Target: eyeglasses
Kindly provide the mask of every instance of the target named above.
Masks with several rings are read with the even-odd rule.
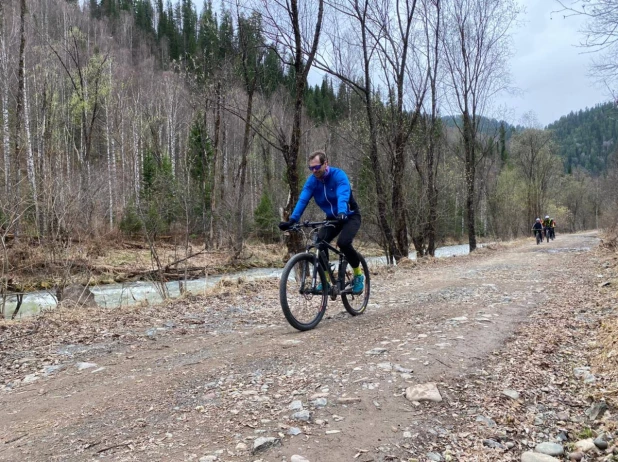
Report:
[[[318,164],[320,165],[311,166],[307,167],[313,172],[315,172],[319,170],[324,165],[322,164]]]

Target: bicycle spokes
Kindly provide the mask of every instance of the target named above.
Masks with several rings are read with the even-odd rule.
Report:
[[[345,286],[342,295],[342,301],[347,311],[354,316],[361,314],[365,311],[368,303],[370,292],[370,276],[367,264],[363,257],[360,257],[360,265],[361,273],[359,278],[355,279],[354,271],[349,264],[345,264]]]
[[[326,304],[326,281],[323,273],[317,268],[314,257],[309,254],[301,254],[292,258],[288,263],[285,268],[280,287],[280,300],[287,319],[294,327],[300,330],[306,330],[315,326],[323,315]]]

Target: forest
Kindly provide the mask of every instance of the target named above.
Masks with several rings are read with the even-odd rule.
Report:
[[[360,238],[378,245],[391,260],[398,260],[415,251],[418,256],[430,255],[445,241],[468,242],[473,251],[479,238],[505,240],[528,235],[535,217],[552,215],[562,233],[616,225],[618,199],[616,145],[618,112],[612,103],[569,114],[543,129],[532,116],[515,126],[500,120],[496,96],[509,89],[509,61],[514,52],[509,39],[522,10],[511,0],[381,2],[343,0],[281,3],[263,0],[217,5],[208,0],[198,7],[190,0],[3,0],[0,4],[0,115],[2,135],[0,169],[0,231],[4,276],[20,266],[20,255],[11,250],[10,242],[34,242],[59,259],[68,243],[106,236],[110,240],[138,237],[155,246],[159,239],[198,243],[206,249],[227,249],[231,259],[242,259],[246,242],[283,243],[291,253],[301,245],[295,237],[283,237],[276,224],[289,216],[308,173],[307,154],[320,148],[326,151],[330,164],[346,170],[362,210],[363,222]],[[321,216],[314,208],[304,216]]]

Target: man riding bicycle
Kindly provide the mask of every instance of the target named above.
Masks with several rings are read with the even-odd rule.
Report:
[[[540,218],[536,218],[536,220],[532,228],[536,238],[537,233],[541,235],[541,242],[542,240],[542,234],[543,226]]]
[[[546,215],[544,220],[543,221],[543,227],[544,233],[546,237],[549,236],[551,237],[551,218],[548,216],[550,215]]]
[[[349,179],[343,170],[329,166],[325,151],[315,151],[308,156],[309,168],[312,174],[306,181],[290,219],[279,223],[279,227],[283,232],[299,221],[309,202],[312,197],[326,215],[328,220],[338,220],[334,226],[325,227],[320,230],[318,236],[321,241],[331,242],[338,234],[337,245],[345,256],[352,268],[354,276],[352,288],[353,294],[361,294],[364,288],[364,277],[361,270],[359,257],[352,244],[361,224],[360,210],[353,196]],[[328,250],[324,244],[320,242],[319,249],[328,257]],[[321,284],[316,290],[321,290]]]

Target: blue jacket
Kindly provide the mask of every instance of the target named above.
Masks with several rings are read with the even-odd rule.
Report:
[[[347,176],[343,170],[329,166],[329,171],[327,175],[321,179],[317,179],[314,175],[310,175],[305,183],[290,219],[298,222],[312,197],[314,198],[317,205],[322,209],[329,219],[333,219],[340,213],[346,213],[348,216],[360,213],[359,208],[353,196],[349,180]]]

